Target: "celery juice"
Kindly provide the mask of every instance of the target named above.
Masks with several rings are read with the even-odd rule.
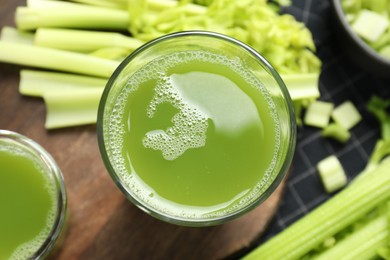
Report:
[[[233,215],[249,205],[259,202],[262,194],[266,193],[274,181],[284,162],[287,151],[286,140],[282,140],[281,132],[285,127],[286,122],[281,123],[276,103],[272,95],[258,78],[241,59],[206,49],[192,49],[188,50],[178,50],[155,57],[126,78],[121,88],[117,90],[105,105],[106,117],[102,120],[104,148],[109,161],[108,167],[111,174],[128,197],[146,211],[155,211],[159,215],[187,221],[178,224],[188,224],[192,221],[205,223],[209,220]]]
[[[34,258],[47,253],[44,247],[52,244],[51,239],[55,242],[56,236],[55,231],[60,219],[58,215],[59,202],[56,183],[39,157],[30,150],[15,142],[5,139],[0,136],[0,241],[0,259],[27,259]]]

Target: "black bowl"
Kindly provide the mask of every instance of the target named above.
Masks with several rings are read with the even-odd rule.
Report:
[[[331,22],[336,39],[338,43],[342,48],[342,49],[356,65],[374,76],[386,78],[390,78],[390,60],[382,56],[364,42],[357,34],[353,32],[348,22],[345,17],[344,12],[341,5],[341,0],[330,0],[331,5]]]

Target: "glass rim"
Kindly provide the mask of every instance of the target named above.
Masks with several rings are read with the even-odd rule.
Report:
[[[101,156],[108,172],[118,187],[126,197],[130,201],[139,208],[155,218],[177,225],[194,227],[218,225],[237,218],[250,211],[262,203],[274,192],[288,172],[293,158],[296,142],[296,122],[292,100],[287,88],[279,74],[267,60],[259,53],[254,49],[245,43],[227,35],[209,31],[191,30],[172,33],[161,36],[144,44],[133,52],[122,61],[109,79],[104,90],[99,104],[97,120],[97,132],[98,144]],[[290,137],[288,141],[285,158],[275,178],[262,194],[256,197],[252,202],[241,208],[225,215],[211,218],[187,218],[171,215],[157,210],[134,197],[122,183],[123,182],[117,174],[108,156],[104,138],[104,127],[103,120],[107,98],[117,78],[127,65],[141,53],[159,43],[173,38],[184,37],[209,37],[224,41],[234,45],[248,53],[265,66],[268,71],[276,82],[286,103],[289,119],[289,125]]]
[[[57,206],[55,220],[51,228],[51,230],[46,239],[30,258],[33,259],[41,259],[52,252],[65,224],[67,207],[67,195],[64,178],[60,169],[56,162],[53,158],[40,144],[28,137],[19,133],[12,131],[0,129],[0,139],[13,141],[24,148],[32,152],[34,157],[36,157],[46,167],[45,172],[53,178],[55,188],[57,195]]]

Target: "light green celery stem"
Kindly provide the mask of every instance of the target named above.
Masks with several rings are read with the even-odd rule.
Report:
[[[280,75],[286,86],[290,94],[290,95],[293,100],[308,99],[317,99],[320,95],[318,84],[319,84],[319,73],[302,73],[300,74],[282,74]]]
[[[58,49],[81,52],[91,52],[100,49],[110,47],[122,47],[127,48],[131,51],[141,46],[144,42],[132,37],[129,37],[119,33],[113,32],[92,31],[86,30],[65,29],[53,28],[38,28],[35,35],[34,42],[35,45],[40,46]]]
[[[103,7],[113,8],[127,10],[127,3],[124,1],[103,0],[73,0],[71,1],[76,2],[91,5]]]
[[[69,2],[65,1],[51,0],[27,0],[26,2],[26,6],[30,8],[38,8],[57,7],[65,7],[74,6],[74,3]]]
[[[123,10],[98,7],[71,3],[72,4],[56,7],[44,7],[40,8],[18,7],[16,10],[16,15],[15,20],[17,27],[22,30],[34,30],[40,27],[80,28],[93,29],[127,30],[129,23],[128,11]]]
[[[6,42],[11,42],[16,43],[27,44],[32,45],[34,40],[34,33],[28,32],[20,31],[15,28],[7,26],[4,26],[1,30],[0,36],[0,40]]]
[[[390,160],[382,163],[372,172],[356,180],[336,195],[268,241],[251,252],[243,259],[296,259],[301,257],[316,247],[325,239],[332,236],[354,222],[382,202],[389,200],[390,196],[390,173],[389,175]]]
[[[108,59],[120,61],[123,61],[131,52],[130,50],[125,48],[119,47],[109,47],[107,48],[103,48],[90,53],[89,54],[89,55],[103,58]]]
[[[47,111],[46,115],[45,128],[50,129],[60,128],[74,126],[90,124],[96,123],[97,113],[99,103],[103,89],[81,89],[83,90],[61,91],[53,92],[51,91],[43,94],[43,98],[45,102]]]
[[[62,92],[69,91],[70,94],[73,90],[85,89],[97,89],[101,90],[106,86],[107,79],[72,74],[53,72],[43,71],[25,70],[21,70],[20,73],[19,92],[24,95],[40,97],[43,97],[44,93],[55,92]]]
[[[36,67],[55,70],[91,75],[105,78],[109,78],[120,63],[117,61],[109,60],[78,53],[41,47],[12,43],[0,42],[0,62],[12,63],[16,64]]]
[[[326,250],[321,254],[315,258],[316,260],[339,259],[347,260],[362,259],[372,259],[376,254],[377,249],[383,246],[387,246],[387,241],[389,234],[389,226],[386,214],[385,216],[380,216],[374,219],[369,222],[363,227],[352,233],[351,235],[336,243],[336,245]]]

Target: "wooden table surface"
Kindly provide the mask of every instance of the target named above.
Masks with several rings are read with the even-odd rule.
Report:
[[[68,197],[68,227],[64,236],[64,240],[59,249],[51,258],[56,259],[200,259],[217,259],[237,256],[249,248],[253,242],[259,237],[274,214],[282,193],[283,185],[262,205],[250,213],[238,219],[223,225],[205,228],[194,228],[180,227],[162,222],[149,216],[127,201],[111,179],[102,162],[97,144],[96,129],[94,125],[77,127],[48,131],[44,129],[45,107],[42,99],[22,96],[18,93],[19,72],[22,66],[0,63],[0,128],[18,132],[31,138],[42,145],[56,160],[64,175]],[[0,0],[0,28],[5,25],[14,26],[14,14],[16,6],[25,5],[25,1],[15,0]]]

